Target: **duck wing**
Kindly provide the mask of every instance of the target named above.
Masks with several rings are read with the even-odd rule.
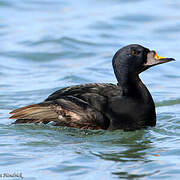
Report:
[[[9,118],[16,119],[15,123],[39,123],[41,122],[46,124],[52,121],[54,125],[66,126],[84,129],[107,129],[110,123],[108,118],[106,115],[108,99],[120,93],[119,87],[113,84],[107,83],[100,83],[98,84],[88,84],[72,86],[61,89],[55,92],[48,97],[44,102],[37,104],[32,105],[17,109],[11,112],[12,116]]]

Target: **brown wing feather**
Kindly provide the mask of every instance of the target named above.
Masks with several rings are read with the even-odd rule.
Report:
[[[52,121],[54,122],[54,125],[59,126],[67,126],[76,128],[87,129],[102,129],[102,127],[96,121],[97,117],[95,116],[101,117],[101,113],[97,112],[91,108],[88,108],[84,109],[73,102],[62,99],[59,100],[55,102],[49,101],[38,104],[36,104],[17,109],[11,112],[12,116],[9,118],[13,119],[17,119],[14,124],[25,123],[42,123],[46,124]],[[65,106],[68,107],[66,106],[73,108],[73,110],[69,110],[68,108],[64,108]]]
[[[37,123],[41,122],[46,124],[47,123],[54,120],[58,119],[58,114],[54,111],[53,110],[49,105],[47,106],[43,106],[39,104],[33,104],[35,105],[27,106],[22,108],[16,109],[17,110],[11,112],[12,116],[9,118],[14,119],[18,119],[14,122],[17,123]]]
[[[36,107],[38,105],[34,104],[32,105],[30,105],[16,109],[10,112],[9,114],[13,114],[28,108],[32,107]]]
[[[89,83],[91,84],[73,85],[75,86],[66,87],[56,91],[49,96],[45,101],[56,100],[54,99],[59,99],[66,96],[74,96],[74,97],[78,95],[79,96],[83,95],[83,94],[88,92],[89,93],[102,94],[100,93],[107,95],[113,96],[114,93],[119,94],[119,90],[118,86],[115,85],[110,83]],[[107,92],[104,92],[105,91]]]
[[[119,89],[116,85],[110,84],[105,84],[90,84],[78,85],[64,88],[59,90],[55,92],[51,95],[43,102],[39,104],[30,105],[25,107],[20,108],[12,111],[10,114],[12,114],[11,119],[17,119],[14,123],[37,123],[41,122],[46,124],[52,121],[57,125],[67,126],[88,129],[106,129],[109,125],[109,120],[106,114],[106,109],[107,97],[111,97],[116,95],[119,93]]]

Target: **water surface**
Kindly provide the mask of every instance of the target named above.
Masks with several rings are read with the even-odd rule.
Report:
[[[172,179],[177,179],[180,175],[180,90],[180,61],[180,20],[180,4],[179,0],[170,1],[140,0],[130,1],[116,0],[112,1],[102,0],[70,1],[46,0],[42,1],[38,0],[0,0],[0,108],[1,121],[0,126],[0,173],[22,173],[25,180],[74,179]],[[107,82],[116,83],[111,64],[112,55],[120,48],[130,43],[138,43],[155,50],[162,56],[174,57],[177,61],[152,68],[140,76],[151,92],[156,103],[157,115],[157,127],[133,132],[113,131],[90,131],[59,127],[53,127],[49,125],[12,125],[13,120],[9,120],[8,112],[17,107],[40,102],[46,98],[49,94],[58,89],[67,86],[77,84],[99,82]]]

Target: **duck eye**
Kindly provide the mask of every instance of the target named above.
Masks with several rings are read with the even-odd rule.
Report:
[[[132,56],[135,56],[139,53],[135,50],[132,50],[131,53]]]

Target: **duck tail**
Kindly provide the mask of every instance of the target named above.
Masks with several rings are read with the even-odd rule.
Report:
[[[10,117],[10,119],[16,119],[16,122],[15,120],[14,124],[25,123],[38,123],[42,122],[42,123],[46,124],[50,122],[58,119],[58,115],[55,111],[54,112],[50,103],[46,102],[47,103],[43,103],[35,104],[31,105],[16,109],[9,113],[13,116]]]

